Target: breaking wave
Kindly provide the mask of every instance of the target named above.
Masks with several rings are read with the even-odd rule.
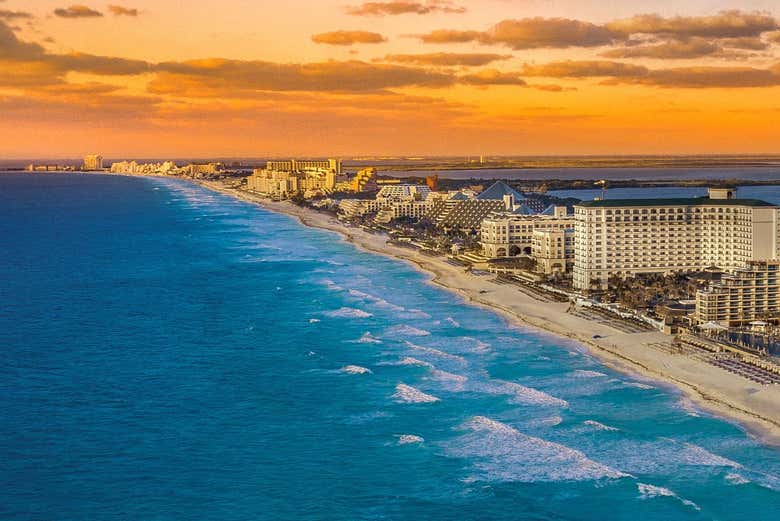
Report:
[[[431,403],[439,401],[441,400],[434,396],[425,393],[411,386],[401,383],[396,386],[396,392],[392,395],[396,400],[397,402],[404,403]]]
[[[368,318],[373,316],[372,314],[362,310],[353,308],[343,307],[339,309],[334,311],[325,312],[324,315],[334,318]]]
[[[520,403],[530,405],[535,405],[565,407],[569,405],[565,400],[552,396],[542,391],[515,383],[497,380],[498,381],[492,381],[480,386],[482,391],[492,394],[502,394],[512,396],[513,403]]]
[[[372,336],[371,332],[365,332],[359,339],[354,341],[355,343],[368,344],[380,344],[383,342],[377,338]]]
[[[406,336],[428,336],[431,334],[429,331],[417,328],[405,324],[388,328],[387,333],[392,334]]]
[[[424,443],[425,439],[421,437],[416,435],[407,434],[398,436],[398,445],[414,444]]]
[[[640,495],[640,499],[649,499],[659,497],[670,497],[678,500],[685,505],[693,508],[698,511],[701,509],[693,502],[689,500],[682,498],[672,491],[670,489],[653,485],[641,483],[637,483],[637,488]]]
[[[607,375],[601,372],[588,370],[576,370],[571,373],[571,377],[578,378],[595,378],[606,377]]]
[[[629,475],[606,466],[590,459],[582,452],[563,445],[524,434],[507,424],[481,416],[474,416],[462,426],[470,432],[455,441],[448,452],[453,456],[474,458],[476,468],[481,472],[479,478],[490,481],[545,482],[595,480],[607,478],[614,479],[629,477]]]
[[[353,375],[362,374],[370,374],[373,372],[369,369],[361,366],[353,365],[348,365],[341,368],[340,372],[348,374],[355,374]]]
[[[462,356],[455,355],[433,348],[422,346],[406,341],[405,344],[410,348],[416,351],[440,358],[455,361],[465,365],[467,362]]]
[[[596,430],[607,431],[619,431],[619,429],[617,428],[606,425],[594,420],[586,420],[582,424],[595,428]]]

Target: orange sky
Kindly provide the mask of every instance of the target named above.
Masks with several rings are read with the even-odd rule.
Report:
[[[739,1],[423,0],[365,2],[344,0],[270,2],[263,0],[117,0],[116,4],[46,0],[0,0],[0,158],[75,157],[94,151],[113,158],[302,155],[476,155],[742,153],[777,153],[780,133],[780,7],[775,0]]]

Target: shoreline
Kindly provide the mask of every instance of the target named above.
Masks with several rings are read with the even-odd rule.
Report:
[[[463,269],[446,263],[442,258],[425,256],[416,251],[386,244],[386,236],[370,234],[359,228],[348,227],[330,215],[296,206],[289,202],[276,202],[242,191],[206,181],[194,181],[200,186],[246,202],[256,204],[268,210],[296,218],[304,225],[337,233],[347,242],[361,250],[403,261],[430,277],[430,282],[462,298],[466,304],[477,306],[499,314],[511,324],[579,343],[607,366],[615,370],[675,388],[706,412],[737,424],[766,444],[780,447],[780,386],[761,386],[710,364],[681,355],[669,354],[647,344],[671,342],[671,337],[661,332],[623,333],[609,326],[566,313],[567,303],[543,302],[523,293],[512,286],[499,285],[492,282],[493,277],[466,274]],[[602,337],[594,340],[594,334]]]

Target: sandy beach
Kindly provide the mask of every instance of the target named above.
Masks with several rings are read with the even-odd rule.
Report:
[[[680,390],[704,411],[733,420],[766,443],[780,446],[780,386],[762,386],[720,368],[684,355],[669,353],[651,344],[670,344],[672,337],[661,332],[626,333],[601,323],[568,313],[569,303],[543,302],[520,291],[515,286],[495,284],[492,276],[467,274],[463,268],[446,263],[444,258],[423,255],[416,251],[387,244],[385,235],[369,233],[359,228],[348,227],[330,215],[297,206],[287,202],[274,202],[243,191],[227,188],[217,183],[199,182],[204,187],[263,206],[269,210],[296,217],[305,225],[335,232],[357,247],[375,253],[406,261],[431,276],[431,282],[457,294],[470,304],[483,306],[500,313],[511,323],[540,330],[581,343],[595,356],[612,368],[674,386]]]

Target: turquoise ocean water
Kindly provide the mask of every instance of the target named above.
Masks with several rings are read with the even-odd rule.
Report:
[[[578,345],[511,325],[492,312],[468,306],[403,263],[358,251],[332,233],[305,228],[294,220],[177,180],[80,175],[8,175],[0,176],[0,519],[5,520],[538,520],[775,520],[780,512],[780,451],[761,444],[734,424],[702,413],[674,389],[607,369]]]

